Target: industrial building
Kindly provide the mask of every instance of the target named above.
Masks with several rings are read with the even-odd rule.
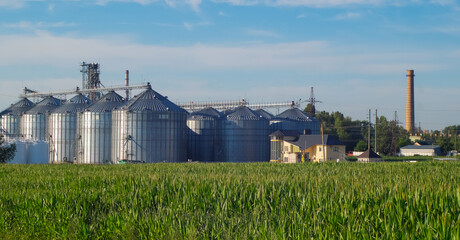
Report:
[[[280,130],[294,130],[302,134],[320,134],[320,125],[319,121],[309,115],[296,107],[292,107],[286,110],[270,120],[270,124],[273,131]]]
[[[345,145],[333,136],[327,135],[307,135],[298,133],[296,130],[278,130],[270,134],[271,142],[270,161],[275,162],[293,163],[306,162],[344,161],[346,154]]]
[[[316,132],[319,124],[316,119],[304,114],[294,106],[279,115],[275,116],[261,109],[255,111],[241,103],[238,107],[220,112],[213,108],[206,108],[195,112],[189,113],[152,89],[148,83],[142,93],[128,101],[112,90],[93,102],[79,91],[70,100],[62,101],[52,96],[46,96],[43,100],[36,104],[24,98],[1,113],[2,132],[7,136],[9,141],[17,143],[20,153],[17,157],[23,159],[12,161],[18,163],[41,163],[114,164],[126,162],[139,163],[174,162],[196,161],[205,162],[268,162],[270,158],[270,140],[269,135],[274,129],[291,130],[297,133]],[[30,160],[31,155],[42,156],[43,151],[47,153],[46,160]]]
[[[15,139],[19,137],[19,130],[20,118],[23,114],[34,106],[34,103],[26,98],[22,98],[21,100],[14,104],[13,104],[8,108],[0,113],[1,119],[1,132],[5,137],[6,140]]]
[[[50,114],[53,110],[61,105],[61,100],[58,99],[51,96],[48,96],[38,103],[33,107],[24,113],[20,118],[20,125],[19,132],[20,136],[27,140],[34,140],[49,141],[49,134],[47,134],[47,130],[49,121]]]
[[[147,89],[139,95],[113,111],[112,116],[112,153],[111,157],[112,163],[119,163],[120,161],[131,162],[153,163],[164,162],[185,162],[187,146],[186,143],[186,126],[187,113],[186,111],[170,101],[165,97],[156,92],[148,85]]]
[[[221,139],[222,147],[222,152],[219,160],[225,162],[269,162],[269,140],[270,128],[269,121],[246,106],[240,106],[234,109],[224,112],[223,119],[221,123],[221,130],[218,137]]]
[[[98,63],[83,63],[81,65],[82,79],[82,87],[74,90],[42,93],[25,88],[20,100],[0,113],[1,119],[1,132],[9,143],[17,143],[18,151],[14,163],[47,163],[56,164],[63,163],[86,164],[148,163],[197,161],[204,162],[270,162],[270,133],[276,130],[291,130],[299,134],[317,134],[319,130],[319,121],[298,109],[300,102],[249,104],[246,100],[204,103],[175,104],[166,97],[153,90],[149,83],[129,87],[129,71],[125,70],[125,85],[120,87],[103,87],[99,77],[100,72]],[[275,116],[263,109],[268,107],[287,108],[287,110]],[[130,92],[134,89],[142,89],[140,93],[130,99]],[[35,104],[27,98],[42,99]],[[120,96],[116,91],[124,91],[124,97]],[[69,100],[59,97],[71,95]]]
[[[205,162],[214,162],[219,160],[222,154],[222,140],[219,138],[220,134],[223,114],[211,107],[208,107],[192,113],[187,117],[187,141],[188,145],[187,152],[187,158],[191,160],[197,160]]]
[[[434,145],[424,145],[417,144],[413,145],[410,145],[400,148],[400,156],[436,156],[440,154],[441,150],[440,146]]]
[[[1,132],[7,137],[8,141],[17,143],[19,152],[13,163],[52,163],[101,164],[175,162],[197,161],[204,162],[268,162],[270,158],[270,134],[274,129],[291,130],[297,133],[317,132],[318,121],[304,113],[291,104],[288,110],[275,116],[262,109],[255,111],[248,107],[244,101],[239,102],[239,106],[221,111],[213,108],[206,108],[189,113],[154,90],[147,84],[136,88],[145,90],[130,100],[120,96],[114,90],[125,90],[129,87],[117,88],[105,88],[106,94],[84,94],[95,90],[78,90],[67,92],[59,92],[55,94],[76,94],[71,99],[63,100],[53,97],[51,93],[34,93],[34,97],[43,97],[36,105],[25,97],[1,113]],[[88,96],[94,96],[96,101],[92,102]]]
[[[72,162],[76,160],[77,156],[77,152],[78,140],[81,136],[80,129],[81,131],[81,122],[79,126],[78,115],[76,115],[88,107],[91,102],[88,98],[81,94],[78,94],[62,105],[53,110],[49,117],[50,118],[48,126],[49,144],[49,163],[57,163]]]

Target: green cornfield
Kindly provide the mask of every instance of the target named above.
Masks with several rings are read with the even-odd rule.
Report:
[[[236,164],[228,163],[136,164],[128,165],[0,165],[0,239],[330,239],[460,239],[460,162],[429,162],[416,163],[356,163],[292,164],[258,163]]]

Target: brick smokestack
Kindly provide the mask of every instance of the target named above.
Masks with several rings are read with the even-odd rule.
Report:
[[[414,70],[407,70],[407,89],[406,110],[406,129],[411,135],[414,134],[414,121],[415,123],[414,116]]]

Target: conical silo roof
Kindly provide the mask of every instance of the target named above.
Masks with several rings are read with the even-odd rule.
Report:
[[[40,102],[38,103],[32,108],[26,112],[24,113],[29,114],[43,114],[49,112],[50,112],[61,105],[61,100],[58,99],[51,96],[50,96],[48,97],[47,97]]]
[[[259,114],[255,112],[249,108],[245,106],[240,106],[230,111],[227,111],[225,114],[227,120],[256,120],[263,119],[263,117]]]
[[[263,117],[268,120],[270,120],[276,117],[273,117],[275,116],[266,111],[262,109],[259,109],[254,111],[259,114]]]
[[[34,105],[35,104],[26,98],[24,98],[19,101],[0,113],[0,116],[8,114],[17,115],[19,115],[27,111],[33,107]]]
[[[122,97],[115,92],[111,91],[106,94],[106,95],[102,96],[99,100],[95,102],[86,109],[86,111],[95,112],[108,112],[123,105],[125,102]]]
[[[211,107],[208,107],[192,113],[188,116],[188,119],[199,120],[213,120],[222,117],[223,114]]]
[[[185,112],[185,110],[181,108],[160,94],[150,88],[149,88],[129,101],[126,106],[122,108],[123,110],[136,111],[156,111],[161,112],[166,111]]]
[[[291,108],[287,110],[276,116],[276,118],[283,119],[285,119],[297,121],[302,121],[306,122],[308,121],[312,121],[313,118],[309,116],[309,115],[302,111],[297,108]]]
[[[53,113],[75,113],[83,111],[84,109],[88,107],[91,102],[88,98],[81,94],[79,94],[70,99],[70,100],[54,110]]]

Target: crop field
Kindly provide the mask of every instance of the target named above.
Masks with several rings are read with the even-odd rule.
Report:
[[[460,239],[460,162],[430,162],[417,163],[372,163],[368,164],[350,163],[298,164],[255,163],[241,164],[222,163],[196,164],[192,163],[174,164],[92,165],[0,165],[0,239],[220,239],[367,239],[371,238],[398,239],[430,238],[435,239]]]

